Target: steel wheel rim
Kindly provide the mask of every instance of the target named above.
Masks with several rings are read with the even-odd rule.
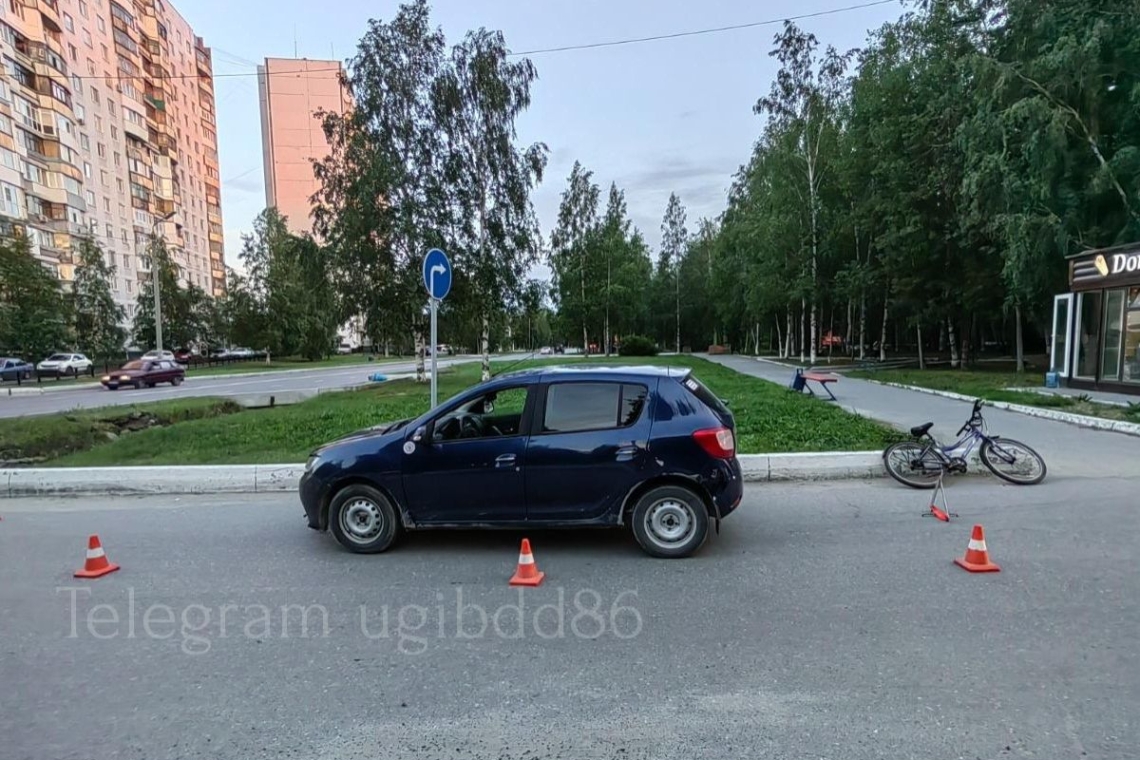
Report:
[[[354,543],[365,544],[369,542],[381,533],[384,528],[385,520],[383,513],[375,502],[362,498],[357,498],[345,506],[340,512],[340,525],[345,536]]]
[[[696,528],[696,519],[691,506],[684,502],[673,498],[667,498],[656,501],[646,513],[645,526],[650,540],[660,547],[671,548],[683,543],[690,537]]]

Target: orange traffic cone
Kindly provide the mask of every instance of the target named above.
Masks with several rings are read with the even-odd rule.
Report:
[[[954,563],[970,572],[999,572],[1001,567],[990,561],[982,527],[979,523],[973,527],[972,536],[964,557],[955,559]]]
[[[109,562],[101,545],[100,540],[97,535],[91,535],[89,539],[85,565],[84,569],[76,570],[73,577],[82,578],[97,578],[120,569],[119,565]]]
[[[522,538],[520,553],[516,572],[509,582],[509,586],[539,586],[543,581],[545,573],[538,570],[532,552],[528,538]]]

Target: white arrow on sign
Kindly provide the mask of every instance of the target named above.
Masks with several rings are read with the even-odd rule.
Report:
[[[435,293],[434,282],[434,278],[436,274],[443,274],[446,272],[446,268],[441,264],[437,264],[432,266],[429,272],[430,282],[430,288],[431,293]]]

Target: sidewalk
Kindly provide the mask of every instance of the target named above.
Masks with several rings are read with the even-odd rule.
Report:
[[[1084,429],[1069,424],[987,407],[984,414],[990,433],[1019,440],[1035,448],[1046,461],[1050,476],[1077,477],[1122,476],[1140,471],[1140,438],[1116,433]],[[931,433],[943,443],[951,443],[954,434],[970,415],[969,403],[877,384],[843,376],[832,388],[841,407],[856,414],[885,422],[904,430],[927,421],[935,422]],[[746,374],[787,387],[795,370],[740,355],[701,356],[707,359]]]

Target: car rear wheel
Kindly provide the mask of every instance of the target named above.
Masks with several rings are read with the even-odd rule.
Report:
[[[180,376],[175,376],[171,381],[171,382],[173,386],[177,386],[181,384],[183,380],[184,379]]]
[[[355,553],[380,553],[391,547],[398,537],[400,530],[397,513],[391,501],[376,489],[366,485],[354,484],[343,488],[334,495],[330,505],[329,523],[331,532],[342,546]]]
[[[680,486],[669,485],[656,487],[642,495],[633,509],[631,522],[634,535],[642,549],[652,556],[666,558],[680,558],[689,556],[701,546],[707,537],[709,524],[708,511],[702,499],[690,489]]]

